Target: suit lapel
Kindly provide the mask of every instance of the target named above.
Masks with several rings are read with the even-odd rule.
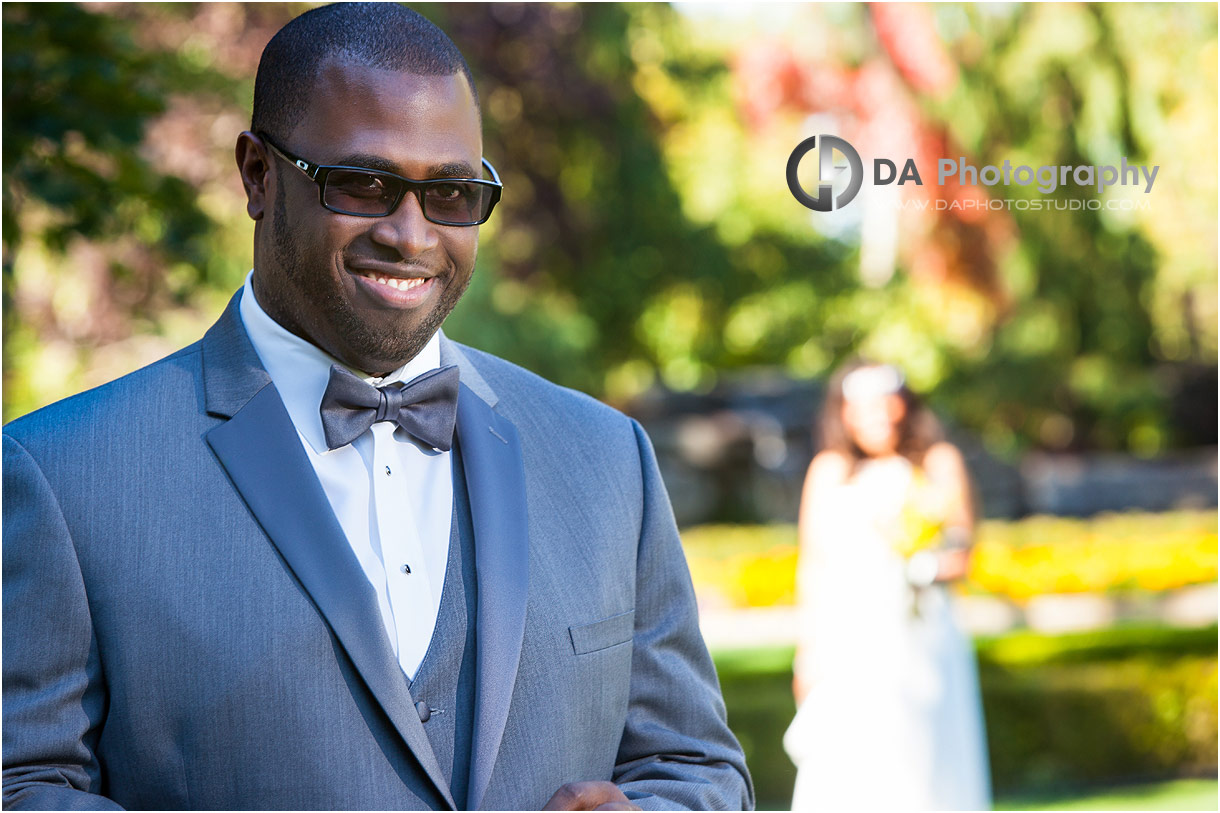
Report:
[[[477,631],[476,702],[468,800],[470,810],[479,810],[500,749],[521,655],[528,591],[528,530],[523,459],[516,427],[493,409],[495,395],[459,349],[442,337],[442,364],[459,363],[463,382],[458,403],[457,435],[469,496],[474,536],[477,589]]]
[[[204,375],[208,411],[230,419],[208,431],[206,438],[242,498],[325,619],[369,689],[450,808],[456,807],[414,707],[405,678],[384,634],[375,595],[348,544],[274,385],[262,368],[242,326],[237,309],[239,291],[224,314],[203,339]]]
[[[494,412],[469,388],[463,387],[459,398],[458,433],[470,502],[475,544],[477,611],[476,703],[468,801],[471,809],[478,809],[489,782],[502,739],[521,654],[528,584],[528,533],[521,452],[515,426]]]

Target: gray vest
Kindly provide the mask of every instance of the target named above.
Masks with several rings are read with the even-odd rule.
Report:
[[[453,515],[447,565],[436,626],[426,654],[410,685],[410,690],[435,755],[459,810],[466,810],[475,705],[476,605],[477,594],[474,554],[474,539],[468,494],[459,452],[455,447],[453,456]]]

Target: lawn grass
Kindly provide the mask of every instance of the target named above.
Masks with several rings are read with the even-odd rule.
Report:
[[[740,650],[714,653],[728,716],[728,723],[740,741],[755,785],[757,810],[782,810],[790,806],[796,769],[783,750],[781,738],[796,711],[791,686],[792,647],[770,647],[753,650]]]
[[[1105,789],[1050,795],[1000,797],[995,800],[994,810],[1054,810],[1077,811],[1130,810],[1218,810],[1218,784],[1216,779],[1182,779],[1163,782],[1124,786]]]

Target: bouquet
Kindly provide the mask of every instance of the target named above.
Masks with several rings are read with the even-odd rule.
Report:
[[[912,590],[911,612],[914,617],[919,615],[918,605],[921,592],[935,582],[939,569],[939,551],[947,547],[946,538],[952,535],[952,529],[946,526],[955,503],[945,491],[930,479],[917,467],[913,472],[901,510],[892,548],[905,560],[905,577]]]

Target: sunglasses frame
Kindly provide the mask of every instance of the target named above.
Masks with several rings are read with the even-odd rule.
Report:
[[[425,219],[438,225],[463,227],[480,225],[487,221],[501,197],[503,186],[496,170],[486,158],[482,158],[482,166],[491,174],[492,180],[469,178],[439,178],[420,181],[408,178],[391,172],[364,167],[343,165],[320,165],[295,156],[280,147],[265,134],[261,132],[257,134],[275,154],[291,164],[318,185],[320,204],[329,211],[350,216],[373,218],[390,216],[395,212],[408,192],[415,192]],[[372,214],[343,210],[327,203],[325,199],[326,184],[329,174],[336,170],[352,171],[395,180],[401,184],[400,191],[387,212],[383,214]],[[423,192],[434,184],[459,183],[472,183],[491,188],[492,194],[486,213],[480,220],[473,222],[451,222],[429,217]]]

